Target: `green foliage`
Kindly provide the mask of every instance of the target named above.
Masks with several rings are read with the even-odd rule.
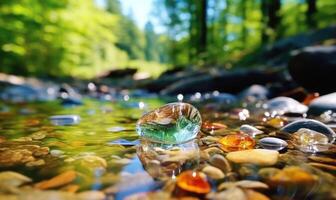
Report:
[[[207,51],[201,55],[196,55],[196,50],[198,43],[197,36],[201,30],[197,25],[198,16],[200,15],[199,9],[196,9],[199,1],[185,0],[174,1],[168,0],[156,0],[156,4],[158,8],[158,13],[163,13],[169,17],[163,22],[167,27],[167,33],[170,38],[170,50],[171,61],[176,65],[184,65],[192,63],[197,65],[210,64],[215,64],[231,66],[230,63],[239,61],[245,55],[250,52],[257,50],[263,45],[274,42],[281,38],[307,31],[311,29],[307,21],[308,16],[317,21],[317,26],[314,28],[323,28],[336,23],[336,1],[332,0],[316,0],[317,10],[315,13],[308,13],[308,0],[282,0],[279,11],[276,2],[280,1],[258,0],[249,1],[243,0],[207,0],[208,5],[207,12],[208,19],[207,20]]]
[[[94,76],[102,71],[119,67],[126,67],[130,60],[144,60],[145,56],[144,52],[145,46],[145,35],[134,23],[131,18],[121,15],[119,1],[115,0],[108,1],[107,11],[96,6],[92,0],[45,0],[41,1],[35,0],[1,0],[0,5],[0,71],[17,74],[26,75],[51,76],[67,76],[82,77],[86,78]],[[159,59],[152,59],[158,62]]]

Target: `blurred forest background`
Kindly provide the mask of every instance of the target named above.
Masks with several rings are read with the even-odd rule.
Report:
[[[326,27],[336,23],[336,0],[331,0],[164,0],[154,0],[153,19],[160,21],[165,31],[157,34],[150,20],[143,30],[139,28],[132,17],[121,13],[121,2],[117,0],[105,0],[103,7],[97,5],[97,1],[91,0],[0,0],[0,71],[13,74],[46,77],[70,77],[91,78],[111,69],[131,67],[136,68],[143,72],[148,72],[155,76],[166,69],[178,66],[220,66],[229,68],[245,56],[262,48],[282,38],[320,28]]]

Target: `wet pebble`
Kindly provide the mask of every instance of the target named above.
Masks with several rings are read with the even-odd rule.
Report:
[[[114,140],[107,143],[110,145],[117,145],[130,146],[134,146],[139,144],[140,143],[139,140],[129,141],[131,140],[123,139],[116,139],[118,140]]]
[[[223,156],[219,154],[215,154],[215,155],[211,157],[210,161],[211,165],[212,165],[220,169],[225,173],[227,173],[231,171],[232,171],[231,165],[230,164],[227,159]]]
[[[272,150],[280,151],[287,147],[288,146],[287,142],[281,139],[273,137],[266,137],[259,140],[259,144],[262,148]]]
[[[228,153],[226,157],[229,161],[236,163],[249,163],[258,165],[267,166],[273,165],[277,162],[279,154],[278,152],[273,150],[259,149],[254,149],[250,150],[246,150],[233,152]]]
[[[245,124],[240,127],[240,131],[251,136],[251,137],[255,137],[255,136],[263,133],[264,132],[250,125]]]
[[[304,128],[312,130],[323,134],[327,136],[329,140],[329,141],[331,144],[334,140],[335,142],[336,133],[330,128],[324,124],[316,120],[308,119],[301,119],[303,120],[298,120],[284,126],[284,127],[280,130],[285,132],[292,133],[297,132],[299,129]]]
[[[247,189],[267,189],[269,188],[268,185],[262,182],[258,181],[244,180],[240,180],[242,181],[232,182],[226,182],[222,183],[218,186],[218,190],[222,190],[227,189],[233,187],[239,187]]]
[[[48,119],[50,119],[51,123],[57,126],[58,126],[75,125],[79,123],[80,121],[80,116],[76,115],[54,115],[56,116],[52,116]]]
[[[267,102],[266,103],[267,108],[271,113],[274,112],[281,115],[287,113],[306,113],[308,109],[308,107],[302,104],[294,99],[287,97],[277,97],[272,99]]]
[[[39,160],[28,162],[25,164],[25,166],[30,167],[40,166],[45,165],[45,161],[43,159],[39,159]]]
[[[64,153],[64,151],[55,149],[53,150],[51,150],[50,153],[52,156],[59,157],[63,155]]]
[[[48,180],[42,181],[36,184],[35,185],[36,188],[41,189],[47,189],[59,187],[67,184],[70,183],[75,180],[76,176],[77,176],[75,171],[66,171]]]
[[[203,172],[208,176],[213,179],[216,180],[224,178],[225,175],[224,174],[221,170],[215,167],[211,166],[207,165],[209,166],[207,166],[202,169],[202,173]]]

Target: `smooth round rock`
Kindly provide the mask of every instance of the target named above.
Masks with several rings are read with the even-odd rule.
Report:
[[[309,106],[308,114],[313,115],[319,115],[329,110],[333,112],[336,112],[336,92],[333,93],[319,97],[313,100],[312,101]]]
[[[306,113],[308,109],[308,107],[302,104],[294,99],[287,97],[276,97],[266,102],[267,109],[271,112],[276,112],[281,115],[287,113]]]
[[[224,178],[225,175],[224,174],[221,170],[216,167],[211,166],[207,166],[203,168],[202,171],[203,172],[208,176],[213,179],[215,179],[215,180]]]
[[[250,125],[245,124],[241,126],[239,130],[242,132],[245,132],[243,133],[247,134],[252,137],[256,137],[255,136],[263,133],[264,132]]]
[[[178,103],[171,103],[161,107],[146,114],[141,117],[138,121],[136,127],[137,133],[142,137],[151,141],[160,143],[173,144],[178,144],[186,142],[191,140],[195,138],[200,129],[202,121],[201,120],[201,116],[198,110],[190,104],[180,102]]]
[[[323,134],[327,136],[329,140],[329,143],[333,143],[335,141],[336,133],[330,128],[324,124],[316,120],[308,119],[301,119],[303,120],[298,120],[288,124],[281,129],[281,131],[287,132],[290,133],[294,133],[298,131],[299,129],[304,128],[312,130]]]
[[[288,146],[288,143],[285,141],[281,139],[273,137],[266,137],[259,140],[259,145],[265,149],[280,151]]]
[[[273,165],[277,162],[279,154],[278,151],[263,149],[250,149],[252,150],[247,150],[232,152],[228,153],[226,157],[229,161],[240,164],[246,163],[264,166],[269,166]]]

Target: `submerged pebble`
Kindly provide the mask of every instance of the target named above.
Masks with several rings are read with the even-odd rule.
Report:
[[[244,133],[250,135],[251,137],[255,137],[255,136],[263,133],[264,132],[250,125],[245,124],[241,126],[239,130]]]
[[[287,142],[281,139],[273,137],[266,137],[259,140],[259,145],[265,149],[280,151],[288,146]]]
[[[336,137],[336,133],[330,128],[324,124],[316,120],[310,119],[301,119],[303,120],[298,120],[284,126],[281,130],[285,132],[292,133],[296,132],[300,129],[303,128],[312,130],[320,133],[323,134],[328,137],[329,142],[332,143],[334,142]]]
[[[56,116],[52,116],[48,119],[50,119],[51,123],[57,126],[61,126],[72,125],[78,124],[80,121],[80,116],[76,115],[54,115]]]
[[[251,150],[247,150],[232,152],[228,153],[226,157],[229,161],[242,164],[243,163],[248,163],[265,166],[269,166],[273,165],[277,162],[279,154],[278,152],[273,150],[259,149],[253,149]]]

